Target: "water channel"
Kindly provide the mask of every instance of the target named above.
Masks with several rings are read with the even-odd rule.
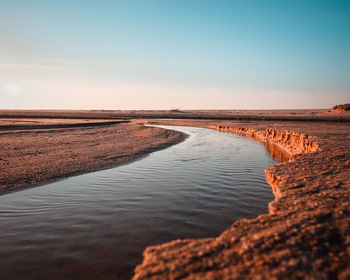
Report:
[[[155,152],[135,162],[114,168],[77,176],[42,186],[0,196],[0,279],[127,279],[131,277],[134,267],[142,261],[142,251],[148,246],[162,243],[181,238],[193,238],[214,237],[229,227],[234,221],[244,218],[252,218],[267,211],[267,205],[273,198],[271,187],[265,182],[264,169],[276,164],[262,144],[241,136],[200,128],[172,126],[163,128],[178,130],[189,135],[185,141],[160,151]]]

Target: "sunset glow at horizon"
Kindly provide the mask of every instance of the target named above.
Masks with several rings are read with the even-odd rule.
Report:
[[[281,1],[273,0],[233,1],[226,0],[208,1],[191,0],[167,1],[157,0],[103,1],[91,0],[84,1],[4,0],[0,2],[0,109],[222,109],[284,109],[327,108],[350,101],[350,1]]]

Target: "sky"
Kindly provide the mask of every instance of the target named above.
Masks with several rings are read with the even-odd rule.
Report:
[[[350,102],[350,1],[322,0],[227,0],[73,0],[0,0],[0,109],[176,109],[284,109],[329,108],[335,105]]]

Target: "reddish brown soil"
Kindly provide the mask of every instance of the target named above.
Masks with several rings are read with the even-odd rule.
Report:
[[[269,213],[250,220],[237,221],[227,230],[216,238],[176,240],[166,244],[150,247],[145,250],[143,263],[135,269],[134,279],[350,279],[350,123],[339,123],[283,122],[216,121],[183,121],[157,121],[156,123],[207,127],[240,134],[262,141],[274,142],[292,156],[291,160],[266,170],[266,178],[273,188],[276,199],[269,204]]]
[[[167,244],[146,248],[143,263],[135,269],[134,279],[350,279],[350,112],[339,113],[322,110],[262,111],[140,111],[11,111],[1,110],[6,120],[0,121],[0,184],[3,189],[16,189],[26,186],[41,184],[57,178],[113,166],[132,159],[148,152],[181,140],[183,135],[155,128],[147,128],[137,123],[103,124],[87,126],[76,126],[77,123],[96,122],[87,120],[82,121],[60,120],[60,126],[52,127],[56,120],[46,121],[46,128],[35,120],[10,120],[10,116],[77,118],[139,118],[143,117],[152,118],[160,117],[209,119],[214,118],[218,120],[202,120],[152,121],[161,124],[170,124],[206,127],[239,134],[254,138],[269,147],[279,146],[279,154],[285,153],[290,160],[268,169],[265,175],[276,197],[269,205],[269,213],[250,220],[238,221],[216,238],[176,240]],[[8,127],[10,122],[18,127]]]
[[[106,121],[72,120],[34,120],[22,119],[20,120],[0,120],[0,194],[25,187],[43,184],[58,178],[65,177],[85,172],[106,168],[130,161],[150,152],[183,140],[183,135],[173,131],[168,131],[157,128],[151,128],[136,124]]]

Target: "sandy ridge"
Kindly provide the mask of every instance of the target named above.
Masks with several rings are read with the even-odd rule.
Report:
[[[57,123],[50,120],[49,124],[44,122],[23,124],[25,120],[18,120],[22,124],[8,125],[0,129],[0,195],[10,191],[19,190],[25,187],[41,185],[65,177],[112,167],[128,162],[141,157],[155,150],[167,147],[184,139],[184,135],[178,132],[155,128],[147,127],[137,124],[123,121],[93,122],[82,122],[61,121]]]

